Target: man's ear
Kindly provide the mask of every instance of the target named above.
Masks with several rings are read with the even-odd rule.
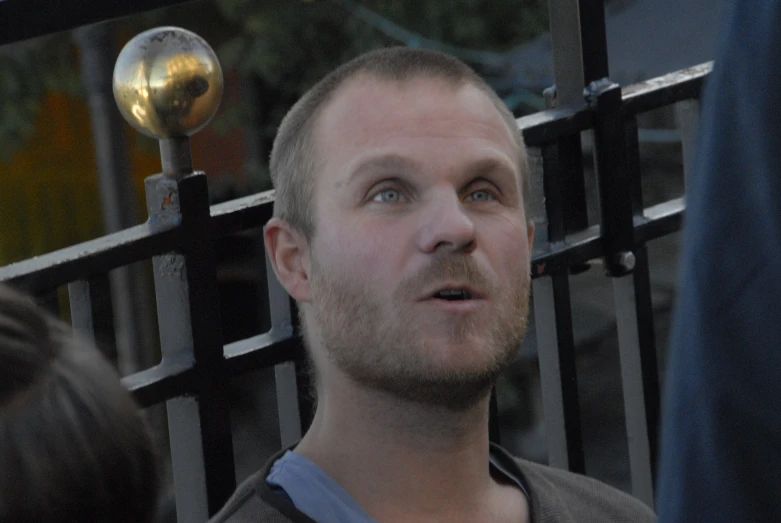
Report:
[[[527,227],[528,240],[528,244],[530,252],[531,252],[533,244],[534,235],[535,229],[533,222],[529,221]]]
[[[272,218],[264,227],[264,239],[268,255],[278,279],[293,299],[299,302],[307,302],[311,300],[309,271],[308,248],[308,243],[305,237],[284,220],[277,218]]]

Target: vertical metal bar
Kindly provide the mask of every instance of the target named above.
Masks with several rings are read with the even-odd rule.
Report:
[[[270,302],[267,271],[269,262],[265,247],[263,231],[262,228],[252,232],[253,237],[254,255],[254,259],[263,261],[254,265],[255,281],[257,288],[257,301],[256,299],[259,327],[262,332],[268,331],[272,328]]]
[[[302,437],[302,421],[299,406],[299,397],[296,366],[294,362],[285,362],[274,367],[280,435],[282,446],[290,446]],[[271,319],[271,332],[281,332],[287,335],[293,335],[293,323],[289,296],[273,270],[273,266],[266,251],[265,265],[266,269],[266,279],[268,283],[268,296]]]
[[[246,123],[244,127],[245,169],[249,175],[257,181],[257,190],[266,190],[272,188],[272,183],[266,171],[261,168],[268,157],[268,149],[263,125],[269,103],[273,98],[266,88],[263,80],[257,74],[251,73],[243,76],[241,80],[242,96],[246,101],[247,112]]]
[[[587,205],[582,158],[582,147],[580,135],[571,135],[558,140],[556,144],[544,148],[544,162],[546,175],[544,179],[546,205],[553,209],[558,209],[562,211],[548,216],[548,230],[551,241],[563,240],[567,234],[587,228],[588,222]]]
[[[604,0],[579,0],[580,26],[581,45],[582,51],[584,85],[609,76]]]
[[[95,329],[93,315],[96,309],[93,305],[89,282],[85,280],[78,280],[68,284],[69,301],[71,312],[71,324],[74,330],[78,331],[82,336],[94,343],[96,342]]]
[[[534,305],[543,405],[548,446],[548,465],[581,473],[585,472],[585,463],[583,450],[574,345],[570,304],[568,275],[564,273],[533,280]]]
[[[604,4],[604,0],[578,0],[579,13],[580,45],[579,49],[582,62],[582,78],[581,89],[593,82],[609,78],[609,74]],[[588,189],[587,194],[598,194],[600,186],[595,175],[590,172],[586,181]],[[594,132],[590,130],[585,132],[593,137]],[[594,161],[597,161],[596,149],[594,151]],[[592,138],[592,144],[596,143],[596,138]]]
[[[196,373],[199,377],[198,406],[200,418],[199,426],[204,458],[209,516],[215,514],[227,501],[235,489],[236,483],[231,425],[230,420],[229,377],[225,369],[218,283],[216,272],[216,254],[213,242],[203,238],[211,238],[211,219],[207,180],[204,172],[196,172],[181,178],[178,183],[184,238],[184,248],[191,323]]]
[[[630,348],[633,343],[632,332],[619,333],[619,344],[625,409],[628,414],[626,418],[628,441],[638,441],[638,445],[630,445],[630,467],[634,471],[633,483],[649,506],[653,506],[653,487],[656,476],[658,433],[660,410],[660,392],[652,296],[647,246],[637,244],[634,249],[635,266],[632,272],[633,289],[615,287],[617,312],[622,310],[617,301],[620,299],[634,301],[635,318],[627,318],[623,321],[634,321],[637,329],[637,350]],[[643,212],[638,126],[635,116],[625,120],[626,152],[626,167],[631,186],[633,215],[641,216]],[[626,329],[621,318],[617,318],[619,329]],[[644,412],[644,419],[636,418]],[[631,296],[632,290],[635,294],[633,300]],[[621,344],[622,336],[626,341]]]
[[[74,31],[74,39],[79,49],[82,83],[87,94],[99,182],[101,206],[105,232],[112,233],[138,224],[138,213],[136,209],[136,192],[132,183],[123,122],[113,98],[112,79],[115,58],[113,33],[107,24],[95,24],[82,27]],[[152,301],[144,275],[136,265],[116,269],[110,273],[116,319],[116,343],[118,355],[118,367],[123,375],[135,372],[152,364],[153,330],[153,320],[147,312],[148,306]]]
[[[184,235],[179,251],[155,257],[153,263],[163,360],[185,360],[193,362],[198,382],[197,396],[178,398],[167,402],[172,460],[178,521],[204,521],[221,508],[235,488],[235,476],[226,374],[224,363],[214,247],[210,239],[210,214],[207,183],[204,173],[192,173],[189,142],[186,138],[159,141],[164,173],[147,178],[146,185],[149,224],[154,230],[180,226]]]
[[[564,272],[547,277],[535,278],[532,283],[542,397],[548,448],[548,463],[552,466],[579,472],[585,472],[575,361],[574,342],[570,304],[568,273]],[[565,233],[561,200],[554,189],[559,172],[556,164],[548,163],[545,158],[551,158],[551,149],[544,153],[536,148],[530,148],[528,153],[531,174],[532,202],[532,218],[535,224],[535,252],[550,249],[549,235],[554,235],[550,240],[563,237]]]
[[[59,318],[61,313],[60,308],[58,289],[56,288],[50,291],[36,295],[36,302],[51,314]]]
[[[646,408],[647,404],[644,386],[645,379],[644,372],[651,370],[644,360],[640,344],[640,323],[638,315],[638,294],[632,274],[613,279],[624,402],[633,495],[650,506],[654,505],[652,456]],[[655,368],[655,363],[650,366]]]
[[[193,173],[192,168],[192,163],[191,148],[189,139],[181,138],[165,138],[159,140],[161,159],[162,174],[175,178],[186,176]]]
[[[599,185],[600,205],[600,224],[605,256],[605,263],[609,276],[620,276],[631,271],[634,263],[631,251],[633,247],[633,220],[631,182],[627,168],[625,120],[623,116],[621,90],[617,84],[606,81],[590,83],[588,96],[591,105],[595,110],[594,133],[595,155],[595,163]]]
[[[274,366],[278,413],[278,419],[280,431],[280,439],[283,447],[287,447],[302,439],[302,419],[299,411],[298,392],[296,374],[296,366],[294,362],[287,362]]]
[[[311,366],[313,364],[308,359],[303,346],[302,348],[301,355],[296,362],[298,397],[298,406],[300,417],[302,434],[306,432],[311,424],[316,407],[316,392],[314,388],[313,378],[314,370]]]
[[[109,280],[105,274],[85,280],[80,280],[69,283],[68,288],[72,327],[83,336],[92,341],[111,362],[116,366],[118,357],[117,350],[114,340],[114,322],[110,287]]]
[[[562,195],[562,207],[564,211],[564,233],[569,234],[588,228],[588,212],[586,184],[582,158],[583,157],[581,136],[578,134],[563,138],[558,143],[558,159],[561,183],[558,188]]]
[[[153,366],[157,355],[155,338],[156,334],[155,323],[151,306],[154,300],[151,294],[151,287],[148,275],[140,265],[130,265],[115,269],[109,273],[109,277],[116,313],[116,340],[120,372],[125,375]]]
[[[82,82],[86,92],[90,111],[92,134],[96,159],[105,232],[113,232],[135,225],[139,219],[136,207],[136,199],[130,173],[124,123],[114,101],[112,79],[116,54],[114,50],[114,35],[107,24],[102,23],[82,27],[74,31],[74,39],[79,49]]]
[[[494,443],[499,444],[501,443],[501,427],[500,422],[498,401],[496,387],[494,386],[491,392],[489,406],[489,440]]]
[[[183,523],[187,521],[205,521],[209,516],[203,443],[198,435],[200,419],[196,397],[185,397],[166,401],[168,417],[170,447],[178,521]],[[194,360],[191,319],[188,303],[190,298],[186,282],[185,258],[180,254],[170,253],[153,258],[153,266],[162,357],[163,361]],[[158,225],[162,228],[178,224],[180,217],[176,181],[155,174],[145,180],[150,220],[150,225]]]
[[[642,215],[644,211],[642,183],[642,176],[640,163],[639,134],[638,126],[636,117],[632,116],[626,118],[624,127],[626,140],[626,163],[627,175],[630,180],[630,194],[632,211],[633,215]]]
[[[642,197],[640,190],[631,186],[640,183],[636,131],[636,127],[624,119],[620,87],[607,81],[598,81],[589,85],[588,98],[596,113],[594,127],[596,164],[600,193],[601,220],[600,224],[607,272],[613,279],[618,335],[633,494],[653,507],[652,437],[648,419],[655,423],[658,416],[658,406],[652,406],[650,413],[646,407],[654,402],[653,394],[658,396],[650,289],[646,250],[634,245],[633,215],[638,206],[637,196]],[[632,131],[636,134],[627,138],[627,131]],[[650,374],[646,383],[646,372]],[[638,266],[638,257],[642,263]]]
[[[688,101],[679,102],[676,107],[676,113],[681,136],[684,167],[684,177],[685,187],[688,187],[692,171],[695,153],[699,120],[699,108],[700,104],[698,100],[686,100]]]
[[[552,43],[553,65],[556,88],[557,106],[564,106],[573,105],[578,106],[583,105],[584,73],[581,48],[581,30],[579,6],[579,0],[548,0],[548,6]]]
[[[657,454],[658,448],[658,434],[660,415],[660,389],[655,329],[647,247],[643,245],[634,249],[637,262],[632,275],[635,289],[635,309],[637,321],[639,352],[637,356],[640,365],[643,404],[636,400],[631,408],[645,412],[646,435],[648,443],[649,463],[652,480],[656,477]]]
[[[280,332],[284,334],[293,335],[293,322],[292,313],[290,305],[290,297],[273,270],[273,266],[266,251],[265,259],[266,275],[268,290],[268,296],[271,319],[271,328],[272,332]]]
[[[581,50],[582,48],[578,0],[549,0],[549,14],[553,51],[555,88],[546,92],[546,107],[583,106],[584,73]],[[559,140],[557,150],[560,168],[567,183],[561,183],[556,190],[566,202],[562,208],[567,210],[562,216],[565,223],[564,228],[569,233],[587,227],[588,221],[584,171],[582,165],[582,147],[580,135],[573,135]]]

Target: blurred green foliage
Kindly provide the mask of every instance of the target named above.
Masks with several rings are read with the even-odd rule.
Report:
[[[507,0],[500,2],[485,0],[422,0],[415,2],[396,0],[310,0],[258,2],[253,0],[215,0],[223,21],[234,27],[234,36],[215,49],[225,67],[235,67],[243,76],[253,79],[252,85],[256,88],[254,107],[236,105],[213,124],[216,129],[255,124],[263,144],[261,150],[268,152],[279,122],[288,109],[305,91],[337,65],[371,49],[393,45],[432,47],[451,53],[467,61],[480,72],[491,73],[509,66],[503,53],[547,30],[547,0]],[[254,191],[270,188],[264,165],[249,161],[247,176],[257,182]]]
[[[236,67],[242,74],[254,76],[261,81],[266,97],[282,103],[273,103],[263,112],[266,119],[277,123],[291,100],[295,100],[309,87],[337,65],[365,51],[382,46],[401,45],[436,47],[460,56],[479,70],[497,68],[490,58],[504,59],[502,53],[536,36],[547,29],[547,0],[507,0],[500,2],[485,0],[424,0],[413,2],[398,0],[327,0],[258,2],[253,0],[217,0],[216,4],[223,19],[236,28],[235,36],[216,49],[226,67]],[[484,61],[469,60],[479,54],[471,51],[487,51]],[[251,115],[253,111],[241,110],[240,114]]]

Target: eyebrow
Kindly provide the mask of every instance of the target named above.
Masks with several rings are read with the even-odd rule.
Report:
[[[492,157],[488,157],[477,160],[468,165],[466,170],[469,179],[475,178],[490,172],[510,174],[515,179],[519,181],[519,174],[517,171],[517,165],[513,163],[505,161],[501,159]]]
[[[381,156],[370,158],[359,164],[347,178],[345,185],[348,185],[365,175],[378,172],[405,175],[420,171],[419,163],[398,154],[389,154]],[[503,173],[511,175],[520,184],[520,175],[517,171],[517,165],[499,158],[487,157],[475,161],[465,166],[466,177],[470,180],[481,176],[488,172]]]
[[[407,174],[418,171],[419,167],[417,163],[405,157],[395,154],[390,154],[381,156],[370,158],[358,165],[351,173],[346,181],[347,186],[357,179],[367,174],[378,172],[391,172],[397,174]]]

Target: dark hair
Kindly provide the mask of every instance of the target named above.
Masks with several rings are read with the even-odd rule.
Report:
[[[158,462],[150,434],[138,408],[120,382],[114,369],[90,343],[74,334],[68,326],[45,312],[30,299],[0,284],[0,519],[3,523],[50,522],[150,522],[156,515],[159,481]]]
[[[368,52],[342,65],[330,73],[309,90],[291,109],[282,121],[273,145],[270,161],[270,173],[275,189],[274,215],[285,220],[309,238],[313,236],[315,228],[312,203],[314,198],[314,179],[317,162],[313,137],[313,129],[320,113],[340,87],[348,80],[361,74],[366,74],[382,80],[401,82],[421,77],[439,79],[456,86],[470,84],[481,90],[491,101],[510,130],[518,148],[518,164],[528,220],[529,176],[523,138],[512,113],[489,85],[468,66],[457,58],[436,51],[402,47],[394,47]]]

